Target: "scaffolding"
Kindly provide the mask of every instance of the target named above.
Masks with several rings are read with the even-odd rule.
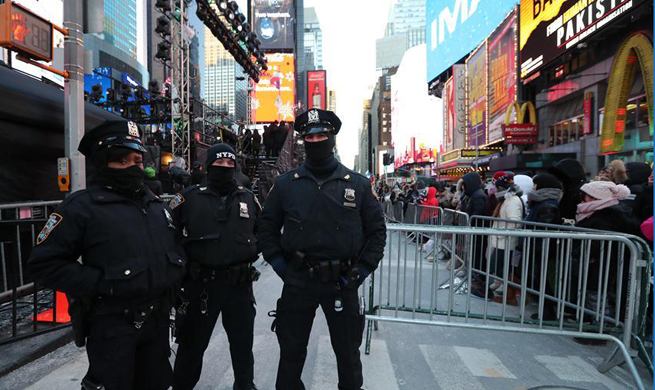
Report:
[[[191,120],[190,79],[189,75],[190,63],[190,39],[189,35],[192,31],[189,25],[188,7],[185,1],[170,0],[172,13],[171,24],[171,77],[170,84],[172,101],[171,106],[172,111],[171,120],[171,141],[173,158],[181,157],[185,163],[184,169],[189,171],[191,166]]]

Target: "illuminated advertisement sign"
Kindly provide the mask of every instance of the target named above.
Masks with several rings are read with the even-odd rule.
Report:
[[[603,29],[613,21],[645,2],[645,0],[554,0],[550,1],[538,0],[521,0],[520,35],[521,78],[525,78],[538,70],[543,66],[577,45],[596,32]]]
[[[444,90],[445,92],[443,97],[444,109],[444,124],[443,147],[446,152],[464,147],[465,143],[466,123],[466,65],[454,65],[452,68],[452,75],[446,84]]]
[[[294,55],[289,53],[269,53],[265,55],[269,69],[261,74],[259,83],[255,84],[254,97],[252,101],[252,118],[255,123],[261,123],[277,121],[294,121],[295,88]]]
[[[260,50],[293,50],[295,46],[294,32],[295,20],[295,15],[294,0],[251,0],[253,8],[251,12],[253,23],[253,30],[257,35],[261,41]]]
[[[427,72],[427,82],[431,81],[472,51],[501,23],[519,0],[497,0],[491,1],[469,0],[426,0],[426,25],[427,59],[428,63]]]
[[[487,144],[503,138],[503,131],[502,127],[507,107],[516,100],[517,92],[517,77],[516,73],[517,57],[516,47],[517,43],[517,21],[514,11],[488,40],[489,52],[489,92],[488,96],[489,126]]]
[[[476,147],[485,145],[486,138],[487,110],[487,45],[486,42],[467,58],[467,106],[468,110],[467,115],[467,130],[466,145],[469,147]]]
[[[309,108],[316,108],[325,110],[327,106],[326,85],[326,70],[319,70],[317,71],[307,71],[307,100]]]

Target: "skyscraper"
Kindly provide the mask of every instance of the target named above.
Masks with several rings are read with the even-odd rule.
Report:
[[[105,9],[104,28],[104,40],[133,58],[137,60],[137,0],[104,0]]]
[[[232,120],[247,120],[247,79],[240,66],[228,51],[223,47],[222,43],[215,38],[209,29],[205,26],[204,39],[204,75],[203,94],[205,101],[209,106],[227,114]]]
[[[390,12],[385,30],[385,36],[377,40],[376,45],[376,64],[378,69],[386,69],[399,65],[405,51],[410,48],[425,43],[426,0],[399,0],[393,7]]]
[[[314,8],[311,7],[304,10],[304,43],[305,65],[306,70],[310,70],[323,69],[323,36],[318,17]]]

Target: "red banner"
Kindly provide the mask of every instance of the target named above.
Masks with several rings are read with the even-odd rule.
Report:
[[[326,75],[326,70],[319,70],[317,71],[307,71],[307,103],[309,108],[327,109]]]
[[[593,93],[586,93],[583,106],[583,134],[589,134],[593,133]]]

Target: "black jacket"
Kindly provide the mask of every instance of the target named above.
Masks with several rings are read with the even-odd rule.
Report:
[[[472,172],[463,176],[463,180],[465,185],[465,195],[467,196],[466,205],[461,209],[471,217],[476,215],[483,216],[488,216],[491,214],[487,196],[482,189],[481,182],[479,176],[476,172]]]
[[[552,224],[561,224],[561,218],[557,200],[552,199],[548,199],[540,202],[530,202],[529,206],[530,210],[525,220],[530,222],[534,222]]]
[[[189,261],[197,263],[207,268],[220,268],[235,264],[255,261],[258,256],[256,233],[260,207],[253,193],[241,186],[235,185],[234,189],[229,193],[224,204],[220,196],[210,188],[195,186],[189,187],[178,194],[171,200],[170,205],[173,210],[173,217],[180,230],[179,238],[183,244]]]
[[[635,217],[642,223],[653,215],[653,186],[644,186],[645,188],[641,193],[637,194],[635,199],[632,205],[632,212]]]
[[[79,297],[90,297],[103,296],[106,303],[116,307],[128,307],[156,300],[164,293],[171,290],[184,276],[185,257],[182,248],[176,244],[175,237],[176,231],[169,208],[162,200],[147,190],[143,199],[131,200],[107,188],[92,185],[89,189],[79,191],[66,198],[53,214],[38,238],[28,263],[31,274],[41,283],[47,287]],[[81,257],[81,264],[76,260]]]
[[[278,257],[284,257],[289,261],[289,256],[300,250],[307,255],[329,259],[339,259],[356,258],[368,240],[360,262],[372,271],[376,269],[383,256],[386,239],[386,228],[381,207],[374,196],[368,179],[339,164],[334,172],[320,185],[315,177],[304,165],[279,177],[267,198],[260,221],[259,240],[265,260],[270,261]]]
[[[163,193],[163,189],[161,181],[157,179],[146,179],[145,181],[145,185],[156,195],[162,195]]]

